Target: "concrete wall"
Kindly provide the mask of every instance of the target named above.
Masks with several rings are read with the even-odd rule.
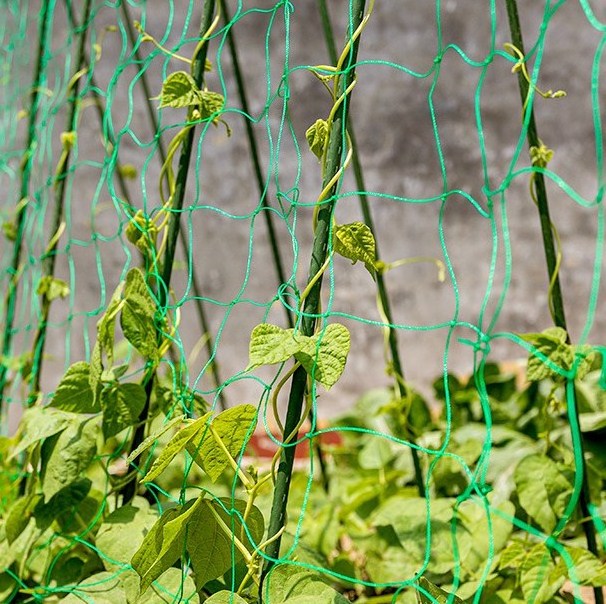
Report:
[[[407,378],[427,392],[430,381],[442,371],[447,343],[449,370],[468,373],[473,365],[473,349],[458,338],[476,340],[474,330],[463,325],[450,332],[446,326],[454,319],[497,332],[539,331],[551,325],[547,304],[547,279],[537,211],[529,195],[529,173],[507,176],[530,163],[522,138],[520,97],[510,61],[490,54],[510,39],[503,1],[492,11],[491,3],[474,0],[446,0],[438,6],[442,33],[438,36],[435,2],[415,0],[381,0],[377,4],[362,38],[358,81],[353,94],[352,115],[382,257],[386,262],[418,256],[450,260],[453,273],[440,283],[435,265],[426,262],[401,266],[387,275],[396,322],[408,328],[400,330],[400,347]],[[182,222],[193,250],[194,269],[201,282],[207,310],[217,341],[217,359],[224,379],[246,368],[249,331],[263,318],[276,289],[264,216],[252,217],[259,203],[230,59],[221,34],[212,41],[210,56],[216,68],[206,77],[209,88],[220,91],[220,73],[225,81],[231,139],[222,127],[208,129],[197,149]],[[312,204],[320,191],[320,166],[305,144],[305,128],[330,111],[331,101],[316,78],[302,66],[329,63],[315,1],[293,1],[285,29],[284,5],[274,12],[270,0],[243,1],[243,11],[259,8],[266,12],[244,12],[232,30],[239,46],[272,206],[279,190],[287,220],[274,217],[288,274],[295,274],[297,287],[304,287],[309,259],[312,207],[292,204],[296,188],[298,203]],[[575,342],[585,333],[591,343],[605,342],[606,322],[599,297],[594,322],[588,323],[588,303],[594,277],[598,209],[577,204],[563,184],[590,205],[604,183],[597,168],[595,119],[604,110],[591,104],[592,65],[600,37],[577,2],[567,1],[549,19],[539,79],[541,89],[566,89],[566,99],[535,101],[539,134],[556,155],[549,166],[563,180],[548,183],[551,209],[563,246],[561,277],[570,329]],[[126,217],[118,202],[115,179],[108,178],[95,110],[83,105],[79,130],[77,162],[68,184],[67,223],[57,273],[73,280],[72,318],[67,303],[55,303],[43,383],[53,389],[65,365],[86,355],[86,334],[94,330],[96,310],[102,307],[129,261],[129,245],[119,239]],[[140,66],[133,64],[119,9],[96,3],[93,31],[97,39],[106,25],[119,25],[120,32],[106,34],[94,73],[97,87],[110,99],[104,126],[116,136],[120,162],[136,165],[140,176],[129,184],[134,205],[157,209],[159,165],[138,76]],[[356,318],[333,318],[347,324],[352,333],[352,351],[342,382],[319,398],[320,416],[329,416],[353,403],[365,389],[391,383],[384,370],[383,338],[373,282],[362,266],[337,258],[325,282],[324,308]],[[49,220],[52,189],[47,182],[57,160],[59,134],[64,128],[64,99],[57,94],[44,101],[51,112],[41,131],[52,142],[32,179],[40,201],[29,219],[26,257],[38,258],[45,245],[40,225]],[[195,35],[201,2],[145,2],[146,30],[169,47]],[[61,1],[55,9],[52,35],[54,56],[49,57],[48,87],[60,89],[71,69],[66,64],[66,18]],[[539,35],[546,3],[519,1],[527,48],[532,48]],[[361,219],[351,169],[344,180],[335,216],[339,223]],[[153,94],[158,95],[164,75],[185,66],[158,53],[145,67]],[[201,336],[191,299],[183,304],[180,334],[185,351],[190,352]],[[242,377],[224,391],[231,402],[257,401],[263,391],[258,382]],[[38,3],[31,2],[27,38],[21,41],[22,62],[33,69]],[[490,360],[525,357],[525,352],[502,338],[491,341]],[[349,9],[346,0],[329,1],[339,41],[343,38]],[[190,363],[191,381],[204,391],[213,386],[206,374],[196,381],[207,360],[203,352]],[[184,112],[167,109],[162,114],[163,139],[169,143]],[[494,212],[494,222],[485,217],[461,194],[450,194],[445,201],[420,202],[454,189],[467,193],[483,211]],[[191,298],[185,270],[176,270],[174,282],[176,299]],[[453,48],[439,54],[438,45],[456,44],[468,58],[487,67],[469,66]],[[432,98],[443,163],[442,173],[428,99]],[[372,61],[389,61],[428,76],[417,79],[398,68]],[[16,347],[31,343],[31,329],[16,334]],[[283,311],[275,304],[267,319],[283,324]],[[36,283],[35,261],[24,272],[24,282]],[[278,138],[283,112],[293,125]],[[605,69],[598,64],[594,81],[598,97],[604,90],[597,78]],[[598,20],[606,17],[598,2],[589,2]],[[3,208],[14,205],[15,178],[8,179],[13,192]],[[29,309],[32,289],[25,289],[21,304]],[[179,52],[190,56],[195,44],[186,41]],[[19,68],[23,90],[32,72]],[[142,9],[130,6],[132,17],[142,21]],[[141,55],[148,58],[154,46],[145,43]],[[523,148],[515,166],[511,165],[519,144]],[[286,58],[290,68],[280,87]],[[2,257],[8,258],[9,246],[3,241]],[[25,310],[20,320],[34,324]],[[103,237],[91,239],[92,229]]]

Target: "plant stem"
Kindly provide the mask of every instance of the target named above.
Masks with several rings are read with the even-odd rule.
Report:
[[[157,292],[158,304],[160,309],[165,308],[168,302],[173,265],[180,226],[180,214],[183,206],[195,131],[195,127],[190,125],[182,143],[173,197],[172,210],[168,227],[167,243],[163,259],[162,273]],[[140,417],[140,422],[135,432],[131,446],[131,451],[137,448],[143,440],[149,412],[151,398],[155,376],[155,372],[145,383],[146,397],[146,402]],[[192,58],[192,75],[199,89],[203,89],[205,63],[207,55],[208,42],[199,47],[197,54]],[[215,7],[215,0],[205,0],[202,13],[200,32],[201,38],[205,35],[212,23]],[[122,487],[123,504],[130,503],[136,492],[136,475]],[[138,465],[138,459],[134,459],[134,465]]]
[[[250,149],[250,155],[260,196],[264,210],[268,210],[270,207],[266,185],[263,178],[259,149],[251,120],[244,116],[244,122]],[[250,115],[248,98],[245,81],[242,73],[236,41],[231,28],[229,28],[226,35],[237,88],[242,110],[246,115]],[[287,282],[287,281],[272,215],[271,211],[264,211],[263,215],[266,222],[275,270],[279,286]],[[221,8],[226,25],[231,22],[231,18],[226,0],[220,0]],[[285,313],[288,326],[292,328],[294,324],[292,315],[288,308],[284,306]]]
[[[4,392],[6,387],[8,366],[7,361],[11,353],[11,348],[17,291],[20,277],[20,270],[21,246],[25,222],[27,203],[23,201],[28,199],[32,162],[36,147],[36,126],[44,69],[46,45],[51,17],[49,8],[50,4],[49,0],[44,0],[40,8],[37,57],[33,80],[28,125],[27,141],[21,164],[21,175],[20,198],[16,204],[17,209],[15,221],[16,225],[16,236],[13,247],[11,266],[8,272],[10,276],[5,302],[5,309],[2,351],[2,357],[0,364],[0,418],[3,414]]]
[[[551,298],[554,324],[566,331],[569,344],[570,338],[567,327],[564,309],[563,296],[557,271],[557,258],[544,177],[542,173],[536,172],[534,176],[534,184],[540,219],[543,243],[549,280],[552,284]],[[592,518],[589,511],[590,503],[590,495],[585,462],[585,457],[582,434],[579,439],[581,451],[580,468],[576,469],[582,473],[582,483],[579,498],[580,513],[583,518]],[[506,0],[506,4],[513,45],[525,56],[524,45],[516,0]],[[529,147],[539,147],[541,143],[538,135],[533,107],[530,103],[528,107],[529,115],[527,137]],[[593,522],[582,522],[589,551],[598,557],[598,550]],[[518,82],[523,107],[529,94],[529,84],[523,74],[518,72]],[[593,591],[596,604],[604,604],[603,592],[601,587],[594,587]],[[578,407],[574,387],[570,389],[573,412],[578,418]]]
[[[396,374],[396,385],[400,398],[405,399],[408,395],[399,351],[397,330],[393,326],[393,317],[389,295],[383,274],[377,271],[376,276],[377,291],[384,315],[388,322],[388,341],[394,373]],[[373,219],[367,197],[362,165],[359,157],[357,143],[353,125],[350,121],[348,131],[353,152],[352,163],[356,184],[359,191],[359,200],[364,221],[375,237],[375,249],[376,259],[380,260],[379,247]],[[338,59],[334,33],[326,0],[317,0],[318,9],[320,13],[326,45],[331,63],[335,65]],[[414,468],[416,485],[420,496],[425,498],[425,486],[420,461],[416,448],[410,448]],[[411,434],[406,434],[407,439],[414,444],[414,440]]]
[[[287,504],[296,446],[288,446],[288,440],[299,424],[303,407],[307,378],[307,373],[301,365],[295,372],[292,380],[284,428],[283,447],[277,472],[267,538],[275,537],[285,525]],[[314,335],[321,293],[322,277],[315,279],[326,259],[335,201],[323,202],[319,210],[312,250],[308,279],[308,283],[316,279],[305,300],[301,325],[301,334],[308,336]],[[326,164],[322,189],[324,190],[340,170],[343,152],[343,145],[347,123],[349,100],[349,94],[344,101],[340,103],[334,115],[329,134]],[[339,87],[342,95],[354,81],[354,67],[359,46],[359,36],[351,46],[348,67],[340,77]],[[262,575],[262,581],[279,557],[281,538],[277,537],[266,549],[266,558]],[[363,19],[365,7],[365,0],[352,0],[351,34],[358,29]],[[338,180],[337,178],[325,197],[331,199],[337,191]]]
[[[270,206],[269,197],[263,176],[259,150],[254,130],[251,121],[245,117],[244,122],[250,150],[250,155],[257,185],[263,208],[267,210]],[[234,34],[231,27],[227,33],[227,38],[234,74],[242,111],[247,115],[251,115],[246,86],[240,63],[238,50]],[[264,211],[263,214],[268,232],[276,276],[279,286],[287,282],[277,235],[273,220],[273,216],[270,211]],[[327,492],[329,481],[323,451],[321,445],[317,440],[313,444],[318,460],[322,478],[322,484]],[[231,17],[226,0],[220,0],[224,21],[227,26],[231,21]],[[284,307],[287,324],[289,328],[295,327],[293,317],[287,306]],[[314,414],[313,409],[310,413],[310,420],[314,423]]]
[[[159,160],[162,166],[166,160],[166,152],[159,128],[159,124],[156,113],[151,100],[153,96],[149,83],[146,70],[142,70],[139,79],[141,83],[145,100],[145,105],[152,130],[157,140]],[[207,336],[205,345],[209,358],[213,358],[214,352],[214,344],[202,297],[202,289],[196,273],[192,268],[191,272],[192,288],[195,297],[194,302],[199,322],[203,333]],[[137,36],[133,26],[133,22],[129,11],[127,2],[121,2],[128,35],[136,60],[141,63],[143,62],[139,48],[136,44]],[[223,382],[220,375],[217,362],[213,360],[210,365],[212,376],[216,387],[220,388]],[[189,258],[188,244],[185,233],[179,228],[179,238],[185,258]],[[223,390],[219,390],[219,405],[221,409],[227,409],[227,403]]]
[[[63,216],[66,183],[69,170],[71,154],[71,144],[64,146],[60,162],[59,170],[55,176],[55,187],[54,209],[49,236],[49,244],[42,260],[42,271],[43,277],[53,276],[56,262],[56,254],[59,238],[55,236],[59,231]],[[83,12],[82,23],[73,74],[74,79],[71,92],[69,112],[66,124],[66,133],[77,132],[77,124],[80,82],[82,76],[76,76],[84,64],[85,50],[91,6],[91,0],[86,0]],[[32,405],[36,400],[40,389],[41,369],[46,338],[46,332],[51,303],[44,293],[41,297],[41,314],[32,349],[33,354],[30,392],[27,405]],[[68,0],[69,10],[71,15],[71,4]]]

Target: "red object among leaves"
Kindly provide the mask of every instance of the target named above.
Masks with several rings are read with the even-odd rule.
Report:
[[[256,431],[252,436],[248,444],[248,452],[253,456],[263,459],[272,459],[279,447],[264,431]],[[310,439],[306,437],[306,431],[300,431],[296,441],[300,441],[296,448],[295,459],[307,459],[309,456],[309,447]],[[315,437],[320,440],[321,445],[337,446],[342,444],[342,439],[340,435],[337,431],[323,433]],[[281,442],[281,437],[274,433],[273,435],[276,441]]]

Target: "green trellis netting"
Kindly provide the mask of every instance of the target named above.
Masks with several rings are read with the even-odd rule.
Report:
[[[602,489],[591,485],[606,478],[603,447],[583,437],[604,430],[606,380],[601,365],[606,324],[600,312],[604,238],[603,85],[606,11],[590,0],[529,2],[456,0],[243,1],[229,0],[4,0],[0,6],[2,49],[0,191],[2,299],[0,303],[0,597],[7,601],[166,602],[192,601],[341,602],[557,602],[566,580],[571,598],[585,602],[584,584],[599,602],[606,535]],[[527,376],[547,409],[527,408],[516,430],[553,412],[558,421],[519,442],[502,419],[510,411],[494,385],[515,390],[524,376],[498,373],[497,362],[528,357]],[[222,522],[226,553],[190,536]],[[135,516],[140,540],[118,549],[115,528]],[[547,487],[533,495],[519,475],[538,459],[552,459],[526,482]],[[357,446],[366,483],[346,486]],[[438,401],[426,405],[408,381],[426,393],[434,376]],[[515,588],[493,589],[509,567]],[[336,542],[323,552],[318,525]],[[79,525],[61,516],[63,508],[73,506]],[[162,457],[179,436],[184,441],[165,462]],[[64,457],[59,470],[51,469],[55,453]],[[598,403],[590,406],[587,379]],[[466,432],[460,408],[470,413]]]

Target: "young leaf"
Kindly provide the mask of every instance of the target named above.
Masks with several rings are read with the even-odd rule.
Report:
[[[46,276],[42,277],[38,285],[37,294],[45,297],[48,302],[50,302],[58,298],[64,298],[68,296],[70,291],[69,286],[65,281],[47,274]]]
[[[284,329],[278,326],[266,323],[256,325],[251,334],[249,349],[249,364],[246,371],[249,371],[259,366],[280,363],[285,361],[292,357],[296,352],[300,351],[307,339],[304,335],[295,335],[293,329]]]
[[[463,600],[452,594],[443,590],[429,581],[425,578],[421,577],[418,582],[420,586],[432,597],[430,598],[421,591],[417,591],[417,596],[419,604],[433,604],[437,601],[437,604],[464,604]]]
[[[188,526],[192,518],[204,503],[204,499],[201,497],[182,506],[169,509],[163,513],[145,537],[139,548],[132,558],[131,564],[141,579],[140,588],[141,594],[150,586],[153,581],[159,577],[178,560],[185,551],[185,539]]]
[[[568,570],[562,557],[557,564],[561,570],[562,575],[570,577],[574,577],[576,582],[580,585],[598,587],[606,585],[606,565],[602,561],[589,551],[580,547],[568,546],[566,550],[572,560],[574,565],[574,569]]]
[[[571,496],[573,489],[572,481],[553,460],[543,455],[533,454],[522,459],[515,469],[514,474],[514,479],[520,504],[530,517],[534,519],[541,529],[550,534],[555,527],[558,520],[562,515]]]
[[[91,352],[89,378],[89,385],[93,394],[93,404],[100,407],[99,397],[103,387],[102,379],[103,373],[102,355],[100,342],[98,338]]]
[[[96,421],[76,417],[59,435],[45,441],[42,450],[42,490],[47,501],[62,489],[66,487],[78,479],[83,472],[88,468],[96,453],[96,437],[98,426]]]
[[[200,91],[195,81],[190,74],[184,71],[180,71],[169,74],[163,83],[161,93],[159,97],[161,102],[159,108],[167,107],[178,108],[193,106],[197,106],[200,102]]]
[[[104,438],[107,439],[117,434],[123,430],[136,424],[145,405],[146,399],[145,389],[140,384],[132,383],[124,383],[112,386],[103,390],[101,394],[101,405],[103,409],[103,421],[102,426]]]
[[[205,90],[199,93],[199,119],[206,120],[213,116],[214,116],[213,123],[217,124],[219,120],[219,116],[225,103],[224,98],[221,94],[214,92]]]
[[[93,602],[96,604],[127,604],[126,595],[121,584],[120,577],[116,573],[104,572],[99,572],[88,577],[76,586],[71,588],[69,594],[61,600],[61,604],[83,604],[83,602]]]
[[[143,594],[139,594],[139,576],[133,571],[122,571],[120,576],[129,604],[165,604],[182,602],[189,604],[199,604],[200,600],[193,581],[186,571],[179,568],[171,567],[155,580],[147,591]]]
[[[350,346],[350,336],[346,326],[336,323],[328,325],[326,329],[307,339],[303,349],[295,353],[295,357],[303,366],[309,375],[329,389],[337,382],[344,370]]]
[[[220,413],[211,423],[212,429],[221,440],[223,444],[233,459],[237,459],[242,452],[246,439],[252,434],[257,418],[257,409],[251,405],[245,404],[230,408]],[[199,466],[203,469],[214,483],[230,464],[228,457],[215,440],[209,429],[200,430],[197,436],[187,442],[187,449]]]
[[[11,602],[13,594],[17,593],[19,585],[12,575],[5,572],[0,572],[0,601]],[[234,600],[234,604],[239,604],[238,600]]]
[[[16,446],[13,450],[9,459],[18,455],[33,444],[46,438],[48,438],[62,431],[72,422],[78,417],[74,414],[50,407],[34,407],[24,411],[19,430],[20,437]]]
[[[96,413],[101,410],[100,405],[96,401],[90,383],[90,365],[85,362],[76,362],[69,367],[60,382],[49,405],[51,407],[74,413]]]
[[[527,550],[527,555],[518,570],[519,574],[519,583],[526,601],[530,602],[545,603],[551,602],[553,597],[559,590],[565,582],[566,573],[565,569],[554,564],[548,548],[540,542]]]
[[[369,272],[374,277],[376,266],[376,246],[374,237],[371,230],[366,224],[359,222],[349,223],[351,224],[337,225],[333,231],[333,245],[334,251],[342,256],[351,260],[353,265],[358,261],[362,261]]]
[[[93,355],[95,362],[91,359],[91,365],[98,371],[100,376],[103,369],[102,355],[105,354],[108,360],[108,367],[113,366],[114,356],[115,324],[118,308],[121,304],[124,282],[121,282],[113,293],[106,310],[102,317],[97,323],[97,342],[95,347],[98,352],[93,351]],[[91,387],[96,391],[96,384],[91,383]],[[98,362],[99,367],[96,367],[96,362]]]
[[[566,371],[572,370],[577,356],[582,357],[576,369],[577,379],[583,379],[591,369],[595,357],[595,353],[590,345],[573,346],[567,343],[567,335],[564,329],[557,327],[552,327],[540,333],[522,334],[521,337],[532,344],[536,350],[545,356],[555,365]],[[533,353],[528,358],[527,371],[527,380],[532,381],[538,381],[549,378],[558,381],[562,380],[561,374],[551,368],[540,358]]]
[[[106,570],[111,571],[117,570],[128,564],[141,545],[146,535],[158,520],[158,513],[150,509],[149,503],[144,498],[136,498],[133,503],[119,508],[107,516],[101,525],[96,537],[96,547],[104,554],[102,560]]]
[[[204,500],[203,505],[199,506],[188,527],[187,542],[187,550],[191,559],[197,590],[201,589],[208,581],[220,577],[235,564],[244,559],[242,554],[233,544],[231,535],[225,531],[225,527],[244,544],[249,551],[253,549],[242,527],[239,517],[235,515],[231,516],[227,514],[219,502]],[[249,512],[246,523],[255,545],[259,544],[263,536],[264,528],[263,515],[254,505]],[[228,510],[231,506],[241,514],[244,514],[247,506],[245,501],[237,500],[221,499]]]
[[[121,328],[127,340],[147,359],[158,361],[158,346],[155,319],[156,304],[149,291],[142,272],[135,267],[128,272],[124,292],[124,303],[120,317]]]
[[[297,566],[286,564],[282,564],[274,567],[267,577],[266,594],[268,603],[275,604],[285,604],[291,602],[299,604],[346,604],[350,601],[335,590],[325,582],[321,576],[310,571]]]
[[[6,538],[9,544],[15,541],[24,530],[32,517],[36,507],[42,498],[42,494],[31,494],[20,498],[12,504],[5,521]]]
[[[307,129],[306,134],[306,138],[311,151],[320,159],[322,158],[328,139],[328,125],[326,120],[318,119],[314,124]]]
[[[178,415],[165,424],[156,432],[147,437],[127,458],[125,462],[130,463],[142,453],[151,447],[161,436],[184,420],[185,415]]]
[[[41,530],[45,530],[55,522],[63,529],[71,524],[73,519],[76,514],[80,515],[77,522],[77,532],[80,532],[83,523],[80,507],[90,493],[92,484],[89,478],[79,478],[68,486],[62,489],[57,493],[46,503],[41,499],[35,509],[34,514],[38,528]]]
[[[223,590],[215,593],[207,599],[205,601],[206,604],[247,604],[247,601],[245,600],[236,593],[227,590]]]
[[[183,450],[187,445],[199,432],[208,430],[207,422],[212,413],[209,412],[177,432],[162,450],[159,456],[155,461],[147,474],[143,477],[142,482],[150,482],[163,472],[177,454]]]

